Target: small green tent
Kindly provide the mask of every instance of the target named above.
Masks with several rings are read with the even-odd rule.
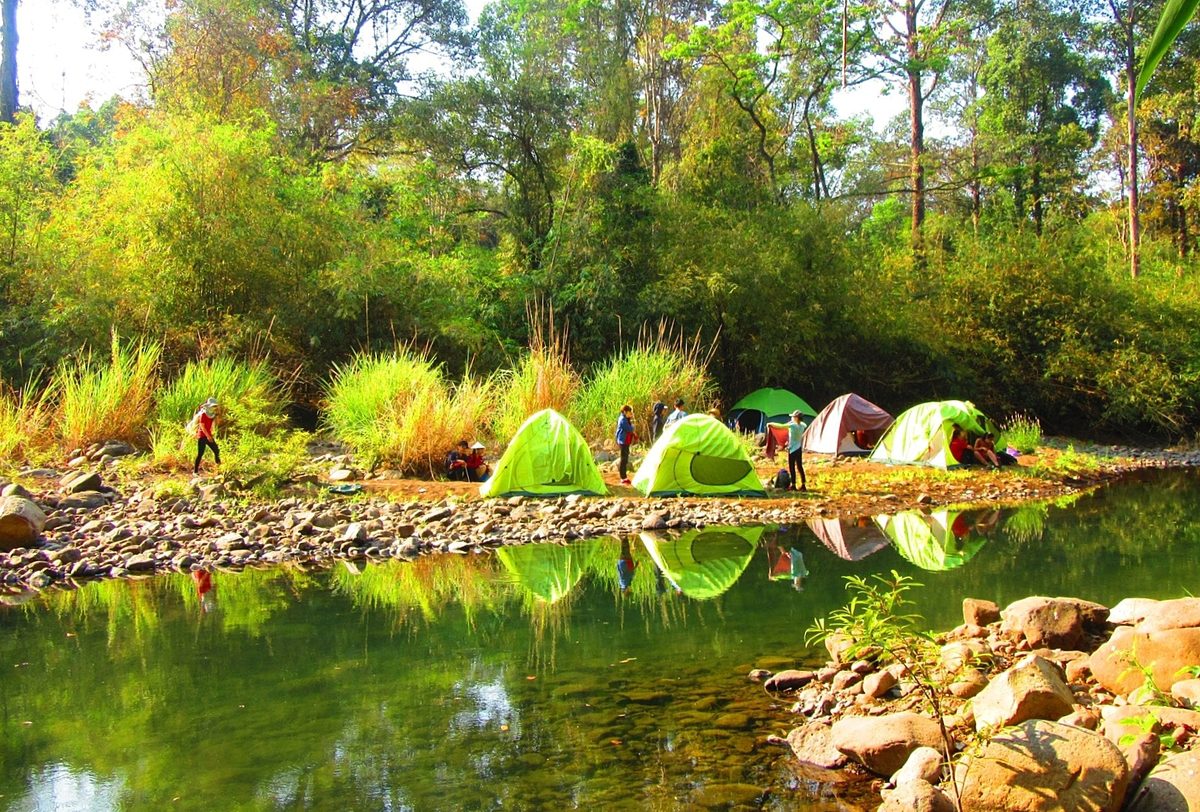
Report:
[[[675,589],[692,598],[699,600],[715,598],[729,589],[746,569],[752,559],[764,527],[710,527],[688,531],[675,539],[663,539],[651,533],[641,533],[640,539],[657,568]]]
[[[547,409],[530,416],[516,432],[496,466],[492,477],[481,485],[480,492],[485,498],[518,494],[533,495],[557,495],[575,493],[605,495],[607,490],[586,441],[567,419],[552,409]]]
[[[941,510],[928,516],[918,511],[909,511],[891,515],[877,516],[875,520],[893,545],[902,556],[920,568],[930,571],[943,571],[961,566],[978,552],[986,541],[984,537],[971,533],[969,525],[964,522],[956,524],[961,511]]]
[[[968,401],[947,400],[919,404],[903,412],[879,441],[869,458],[872,461],[893,464],[921,464],[945,469],[958,465],[951,454],[949,447],[953,426],[957,424],[967,431],[981,434],[990,429],[990,421]]]
[[[634,477],[633,487],[648,496],[691,494],[696,495],[766,495],[750,458],[736,436],[716,419],[706,414],[692,414],[670,425],[650,449]]]
[[[810,419],[818,413],[804,400],[789,390],[774,388],[761,388],[747,395],[735,403],[728,412],[728,421],[730,426],[745,431],[764,432],[766,422],[787,422],[792,412],[798,410]]]

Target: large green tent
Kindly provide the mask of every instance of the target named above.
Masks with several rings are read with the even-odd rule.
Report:
[[[497,558],[526,594],[533,598],[535,602],[555,603],[570,593],[583,577],[594,546],[546,544],[523,545],[502,547],[496,551]]]
[[[692,414],[670,425],[647,453],[632,482],[633,487],[648,496],[691,494],[696,495],[766,495],[748,454],[735,435],[719,421],[707,414]]]
[[[666,539],[644,532],[640,536],[643,545],[663,576],[675,589],[692,598],[702,600],[714,598],[724,593],[734,584],[749,565],[764,529],[760,527],[711,527],[690,530],[675,539]]]
[[[567,419],[552,409],[546,409],[531,416],[522,425],[510,441],[493,474],[479,489],[484,497],[497,497],[517,494],[536,495],[556,495],[574,493],[605,495],[607,490],[586,441]]]
[[[902,556],[920,568],[931,571],[943,571],[961,566],[978,552],[986,541],[984,537],[971,532],[969,524],[958,521],[961,511],[940,510],[928,516],[918,511],[910,511],[889,515],[876,516],[875,520],[889,540]]]
[[[728,415],[729,424],[746,431],[764,432],[766,422],[787,422],[792,412],[798,410],[810,419],[818,413],[807,402],[789,390],[776,388],[761,388],[745,396],[734,404],[729,410]]]
[[[951,454],[949,447],[953,426],[958,423],[965,431],[981,434],[990,429],[990,422],[971,402],[954,400],[921,403],[903,412],[879,441],[869,458],[872,461],[893,464],[922,464],[944,469],[958,465]]]

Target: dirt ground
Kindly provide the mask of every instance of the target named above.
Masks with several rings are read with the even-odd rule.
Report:
[[[1090,471],[1058,466],[1059,451],[1041,448],[1036,454],[1022,456],[1015,465],[996,471],[974,467],[948,471],[912,466],[890,466],[857,458],[831,459],[823,455],[813,455],[805,461],[808,492],[783,492],[768,488],[768,497],[759,503],[763,509],[786,508],[790,514],[799,509],[810,515],[857,515],[892,511],[924,505],[1006,503],[1055,497],[1097,484],[1143,465],[1127,459],[1098,460]],[[369,479],[362,483],[370,493],[402,501],[470,501],[481,498],[477,483],[413,479]],[[633,487],[622,485],[611,463],[600,466],[611,498],[644,498]],[[775,462],[756,460],[756,468],[761,481],[769,481],[780,467],[786,467],[786,458],[781,455]],[[710,503],[721,498],[699,497],[695,500]]]

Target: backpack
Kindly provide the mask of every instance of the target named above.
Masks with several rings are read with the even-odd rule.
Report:
[[[775,476],[773,480],[773,487],[781,490],[785,490],[791,486],[791,477],[789,473],[786,469],[780,469]]]

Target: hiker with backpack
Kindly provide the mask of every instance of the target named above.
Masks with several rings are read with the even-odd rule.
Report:
[[[214,437],[214,420],[217,413],[218,403],[215,398],[210,397],[199,407],[189,423],[189,430],[195,433],[197,440],[197,452],[193,468],[194,475],[198,475],[200,465],[206,448],[212,449],[216,465],[221,465],[220,453]]]
[[[623,485],[630,485],[631,481],[628,477],[628,468],[630,447],[637,438],[632,424],[633,408],[629,403],[622,406],[617,423],[615,438],[620,453],[619,466],[620,479]]]

